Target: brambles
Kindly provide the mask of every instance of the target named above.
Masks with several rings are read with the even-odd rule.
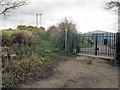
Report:
[[[49,64],[53,64],[52,63],[56,57],[55,53],[51,52],[54,50],[54,45],[42,39],[40,34],[38,33],[30,32],[26,31],[2,31],[4,36],[3,39],[3,45],[4,51],[3,49],[2,53],[4,57],[2,59],[2,74],[3,86],[6,87],[14,87],[20,84],[21,83],[28,81],[28,80],[37,79],[41,77],[46,77],[49,73],[48,69],[52,68],[53,67]],[[45,50],[49,50],[52,51],[48,53],[44,52]],[[8,35],[6,34],[11,33]],[[9,43],[6,42],[9,41]],[[5,39],[6,38],[8,39]]]

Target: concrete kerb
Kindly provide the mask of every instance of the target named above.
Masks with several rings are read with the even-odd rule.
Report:
[[[114,58],[114,57],[101,56],[92,55],[84,54],[77,54],[77,56],[85,56],[89,57],[102,59],[105,60],[110,60]]]

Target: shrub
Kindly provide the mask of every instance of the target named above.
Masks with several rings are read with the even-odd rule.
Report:
[[[120,65],[119,59],[118,61],[116,58],[113,58],[111,61],[112,64],[115,65]]]
[[[14,31],[10,31],[4,30],[5,31],[1,31],[2,37],[2,46],[11,46],[13,37],[12,38],[12,33],[13,35]]]
[[[32,43],[34,43],[35,39],[31,32],[27,32],[21,31],[20,32],[16,32],[11,36],[15,38],[14,39],[13,38],[12,43],[18,43],[21,47],[22,44],[25,45],[31,46]]]

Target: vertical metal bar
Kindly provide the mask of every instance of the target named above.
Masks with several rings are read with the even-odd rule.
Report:
[[[104,34],[102,34],[102,37],[103,41],[102,39],[103,45],[103,49],[101,51],[102,55],[104,55],[105,47],[104,38]]]
[[[80,45],[81,41],[81,37],[79,33],[79,49],[80,47],[79,51],[81,54],[81,49]]]
[[[95,45],[95,55],[97,55],[97,38],[98,38],[96,33],[95,38],[96,38]]]
[[[116,51],[116,34],[114,32],[114,45]],[[114,54],[116,54],[115,51]]]
[[[105,36],[107,35],[105,34],[104,33],[104,38],[106,42],[105,45],[104,50],[105,48],[104,55],[108,56],[107,55],[107,48],[106,50],[107,38]]]
[[[76,34],[76,40],[77,38],[76,42],[77,40],[76,45],[77,45],[76,48],[76,53],[79,53],[80,52],[79,48],[80,50],[79,45],[79,36],[80,35]]]
[[[81,33],[81,45],[83,41],[83,35]],[[83,48],[81,48],[82,52],[83,55]]]
[[[110,39],[109,50],[110,50],[109,54],[111,57],[111,32],[109,37]]]
[[[109,41],[108,39],[107,47],[108,53],[108,57],[109,55],[109,47],[108,47],[110,42]],[[107,33],[107,37],[109,40],[109,35]]]
[[[94,54],[95,52],[94,53],[95,45],[95,35],[93,34],[94,46],[92,50]]]
[[[88,44],[90,44],[89,35],[88,37]],[[90,46],[89,48],[88,46],[88,54],[89,52]]]
[[[97,43],[98,41],[97,48],[97,55],[99,55],[99,51],[98,48],[100,43],[99,38],[100,40],[100,34],[98,34],[98,38],[97,41],[98,39]]]
[[[111,47],[112,45],[111,52],[111,57],[113,54],[113,47],[114,49],[113,44],[113,33],[110,35],[112,36],[111,39]]]
[[[116,59],[118,60],[118,64],[120,64],[120,33],[119,31],[116,35]]]

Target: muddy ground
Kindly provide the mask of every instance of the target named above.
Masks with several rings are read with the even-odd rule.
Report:
[[[83,56],[71,58],[63,58],[62,56],[58,58],[60,59],[60,61],[58,65],[54,68],[53,74],[49,77],[45,79],[40,79],[39,81],[35,81],[27,83],[21,87],[24,88],[117,88],[118,86],[118,68],[119,67],[110,65],[108,61],[96,58],[91,58]]]

